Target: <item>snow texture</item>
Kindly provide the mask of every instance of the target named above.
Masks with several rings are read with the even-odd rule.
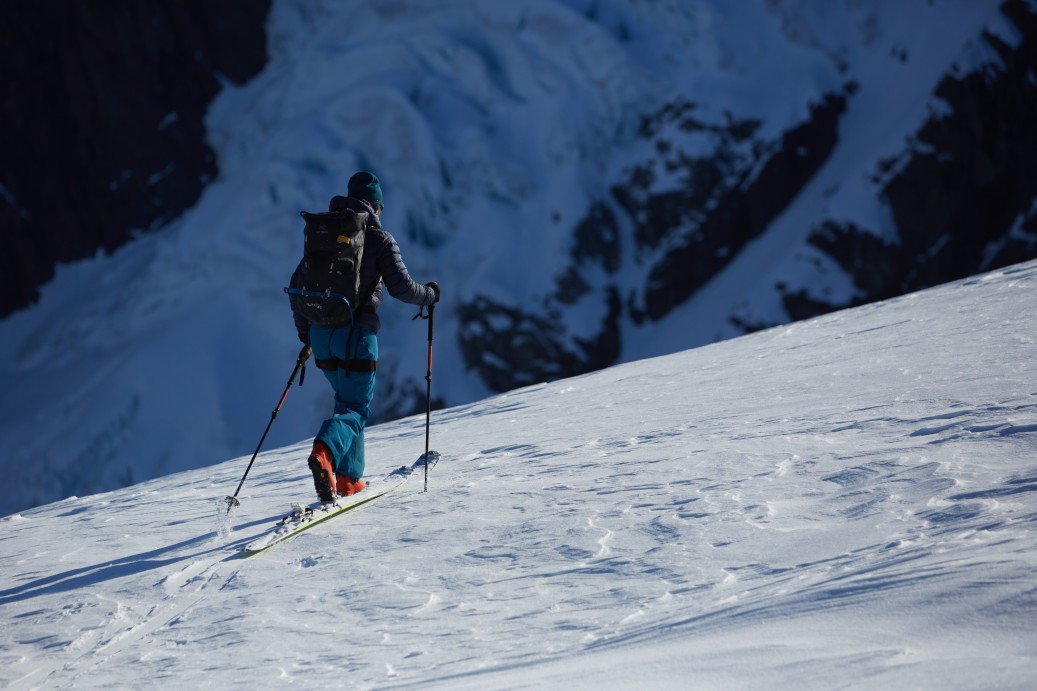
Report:
[[[444,453],[425,494],[417,482],[245,561],[236,552],[313,489],[305,462],[309,441],[262,453],[226,523],[220,520],[224,498],[241,478],[248,456],[103,494],[69,499],[6,517],[0,524],[0,684],[6,688],[284,688],[841,688],[1022,689],[1037,686],[1037,494],[1037,261],[937,288],[716,344],[500,395],[433,414],[432,445]],[[424,448],[424,416],[379,425],[368,431],[368,472],[375,475],[416,458]]]

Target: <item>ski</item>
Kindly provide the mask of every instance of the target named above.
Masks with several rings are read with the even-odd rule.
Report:
[[[272,530],[265,533],[243,547],[240,554],[244,557],[255,555],[333,517],[364,505],[402,486],[412,474],[425,469],[425,455],[423,454],[410,466],[401,466],[380,479],[371,480],[363,490],[348,497],[339,497],[333,502],[319,502],[309,505],[295,505],[290,513],[278,521]],[[430,451],[428,455],[428,468],[434,467],[441,457],[437,451]]]

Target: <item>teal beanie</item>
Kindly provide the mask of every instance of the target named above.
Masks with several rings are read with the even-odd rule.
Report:
[[[366,200],[377,210],[383,208],[383,203],[382,192],[378,178],[374,174],[365,171],[361,171],[356,173],[348,180],[347,193],[349,197]]]

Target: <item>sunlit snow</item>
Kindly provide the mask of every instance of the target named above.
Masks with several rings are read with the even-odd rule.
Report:
[[[501,395],[433,414],[431,444],[444,454],[424,494],[418,481],[249,559],[236,552],[312,489],[305,463],[308,440],[260,455],[226,524],[220,518],[224,500],[243,474],[248,456],[101,495],[64,500],[1,521],[0,684],[8,688],[280,687],[323,688],[930,688],[934,689],[1029,688],[1037,684],[1037,494],[1037,261],[938,288],[717,344]],[[369,429],[367,463],[373,475],[414,460],[423,450],[425,421],[422,415]]]

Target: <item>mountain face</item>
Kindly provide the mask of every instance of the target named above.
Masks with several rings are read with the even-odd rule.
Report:
[[[599,369],[621,360],[622,320],[635,326],[667,317],[727,267],[750,242],[766,233],[838,149],[856,136],[843,117],[861,96],[854,66],[832,51],[833,66],[845,83],[810,100],[808,111],[773,137],[759,134],[761,120],[724,111],[722,120],[712,122],[698,116],[699,102],[680,97],[643,114],[637,134],[642,155],[623,169],[573,227],[568,265],[555,278],[555,284],[532,309],[478,295],[462,306],[460,334],[465,361],[495,391]],[[818,209],[805,220],[809,229],[800,249],[838,267],[852,282],[851,292],[837,296],[816,294],[818,285],[779,281],[769,287],[780,296],[780,309],[747,317],[744,307],[727,315],[727,337],[911,292],[1037,256],[1037,160],[1031,155],[1037,139],[1037,7],[1021,0],[1008,0],[999,8],[1010,24],[1011,41],[980,28],[938,82],[930,97],[931,112],[893,154],[864,163],[871,189],[860,205],[881,207],[891,223],[879,228]],[[560,305],[568,306],[592,301],[604,315],[595,331],[577,336],[555,328]],[[642,270],[636,280],[620,273],[620,256],[628,256]],[[914,59],[907,45],[891,48],[891,59],[906,63]],[[864,23],[873,30],[878,19],[873,16]]]
[[[1034,161],[1036,7],[1033,2],[873,2],[536,0],[520,3],[447,1],[431,12],[423,0],[354,5],[331,0],[278,0],[270,3],[183,3],[160,9],[131,4],[98,9],[4,6],[12,79],[1,87],[20,107],[6,109],[1,196],[6,317],[0,327],[0,414],[9,424],[0,446],[9,481],[0,491],[0,511],[108,489],[250,453],[299,349],[282,290],[303,249],[299,210],[321,211],[356,169],[376,170],[387,198],[382,223],[396,237],[414,279],[439,281],[445,298],[436,311],[434,404],[459,405],[501,391],[689,348],[944,282],[1037,256],[1037,173]],[[375,420],[395,419],[426,409],[426,335],[410,307],[383,303]],[[330,407],[328,389],[318,373],[292,393],[266,443],[281,447],[313,434]]]
[[[836,144],[839,117],[854,86],[849,83],[844,93],[827,94],[821,102],[811,104],[807,118],[772,141],[755,136],[759,120],[728,118],[718,125],[696,120],[694,102],[671,102],[644,117],[637,132],[652,156],[631,165],[610,187],[608,200],[595,201],[573,231],[569,263],[544,301],[544,315],[551,315],[551,305],[578,305],[583,299],[604,301],[606,315],[597,334],[575,340],[575,350],[540,338],[551,331],[549,318],[516,310],[479,295],[461,308],[461,346],[467,362],[496,391],[599,369],[618,362],[621,352],[620,319],[624,316],[635,325],[661,319],[687,301],[753,239],[763,233],[828,158]],[[629,251],[646,272],[641,281],[632,285],[618,276],[621,255]],[[688,155],[684,141],[706,136],[713,147],[706,156]],[[655,181],[664,176],[682,181],[678,188],[655,191]],[[604,289],[595,290],[592,275],[606,276]],[[489,327],[502,319],[510,325],[503,329]]]
[[[7,3],[0,9],[3,73],[0,142],[4,155],[0,170],[0,226],[4,251],[0,263],[0,317],[36,300],[39,286],[53,276],[55,264],[91,256],[98,250],[111,251],[129,241],[136,233],[161,227],[196,203],[203,189],[219,172],[214,153],[206,142],[203,115],[224,82],[242,84],[256,74],[266,62],[265,22],[270,0],[237,0],[233,2]]]
[[[798,319],[839,308],[883,299],[1032,258],[1037,250],[1037,161],[1024,153],[1037,147],[1037,130],[1032,126],[1037,104],[1037,11],[1031,3],[1013,0],[1002,5],[1002,11],[1019,35],[1014,45],[986,31],[980,35],[978,50],[987,55],[979,70],[966,71],[955,65],[939,82],[933,94],[946,108],[930,116],[897,155],[881,160],[874,170],[874,181],[898,231],[897,242],[876,240],[875,229],[833,219],[821,219],[812,230],[808,242],[830,257],[852,278],[858,293],[849,301],[816,303],[800,295],[785,294],[785,306],[791,318]]]

